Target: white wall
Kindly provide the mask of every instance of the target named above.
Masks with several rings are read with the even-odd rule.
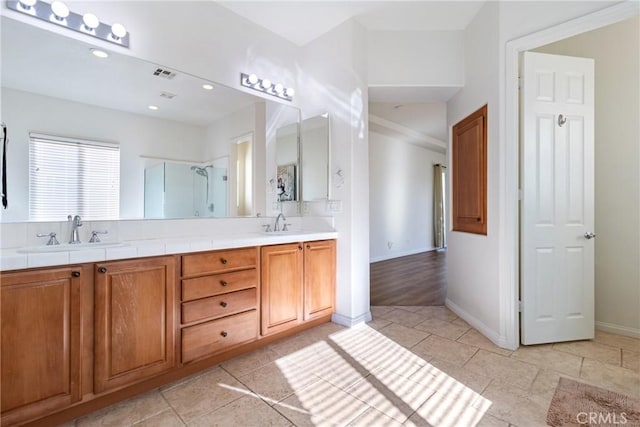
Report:
[[[464,67],[464,31],[370,31],[367,35],[367,69],[369,86],[462,86],[465,80]]]
[[[372,262],[433,250],[433,165],[446,163],[445,155],[383,135],[369,131],[369,167],[372,172],[370,176],[370,258]]]
[[[38,95],[2,87],[2,118],[9,126],[10,139],[7,169],[8,179],[9,208],[2,211],[2,221],[27,221],[29,205],[28,196],[29,171],[27,167],[29,156],[29,131],[53,135],[119,143],[121,160],[120,217],[125,218],[142,218],[144,213],[144,174],[145,160],[139,156],[148,155],[197,162],[205,160],[205,132],[204,128],[85,104]]]
[[[607,326],[633,330],[640,335],[640,265],[637,261],[640,257],[640,132],[638,119],[640,115],[640,97],[629,94],[640,94],[640,18],[637,17],[535,49],[540,52],[562,55],[595,58],[595,231],[597,235],[595,242],[595,321]]]

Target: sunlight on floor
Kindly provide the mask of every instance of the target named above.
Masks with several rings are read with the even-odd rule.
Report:
[[[368,326],[363,325],[333,333],[326,340],[318,341],[279,359],[275,362],[287,382],[294,390],[294,394],[279,402],[260,396],[297,425],[345,425],[352,422],[373,406],[378,412],[374,416],[388,418],[388,424],[403,423],[410,425],[455,426],[468,426],[477,424],[491,406],[491,402],[468,387]]]

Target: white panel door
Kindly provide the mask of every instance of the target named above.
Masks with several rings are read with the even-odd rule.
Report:
[[[594,338],[594,90],[594,63],[592,59],[525,52],[522,66],[521,113],[521,158],[522,184],[520,257],[521,261],[521,338],[524,345]]]

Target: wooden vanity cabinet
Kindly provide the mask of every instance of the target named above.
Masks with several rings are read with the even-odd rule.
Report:
[[[300,243],[268,246],[262,247],[262,334],[267,335],[285,330],[304,322],[331,315],[334,311],[335,301],[336,251],[335,240]]]
[[[167,371],[175,366],[175,318],[176,260],[173,255],[135,260],[118,261],[95,264],[95,359],[94,392],[98,393],[136,383]]]
[[[244,343],[255,341],[258,337],[259,316],[258,311],[259,285],[258,262],[258,248],[252,247],[182,255],[181,302],[181,363],[190,363],[231,349]]]
[[[68,406],[81,399],[82,310],[83,279],[86,275],[80,265],[49,269],[3,273],[0,289],[1,311],[1,351],[2,355],[1,376],[1,412],[2,426],[11,425],[35,418]]]

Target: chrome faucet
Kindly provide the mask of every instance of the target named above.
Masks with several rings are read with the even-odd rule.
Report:
[[[77,244],[81,243],[79,236],[78,229],[80,227],[83,225],[81,221],[81,216],[77,215],[71,219],[71,215],[69,215],[68,219],[72,222],[72,226],[70,239],[69,244]]]
[[[283,221],[287,221],[286,220],[285,216],[281,213],[280,212],[276,218],[273,229],[273,231],[280,231],[280,219],[281,217]]]

